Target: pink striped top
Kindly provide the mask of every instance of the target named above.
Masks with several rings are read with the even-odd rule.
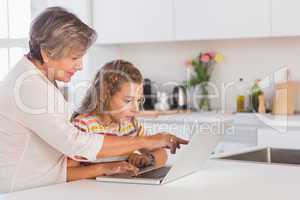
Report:
[[[103,135],[122,136],[141,136],[145,135],[144,132],[144,128],[142,124],[136,119],[130,120],[124,120],[118,125],[120,126],[110,125],[105,125],[101,123],[101,122],[95,113],[91,113],[89,114],[81,114],[75,117],[73,121],[72,120],[73,125],[83,132],[94,133]]]

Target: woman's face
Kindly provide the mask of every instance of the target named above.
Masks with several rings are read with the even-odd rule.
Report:
[[[71,51],[66,57],[59,59],[54,59],[48,58],[45,60],[44,67],[46,68],[48,77],[50,79],[64,82],[68,82],[70,81],[72,76],[78,71],[82,69],[82,58],[85,53],[86,52],[80,51]]]
[[[129,120],[136,116],[139,110],[139,106],[140,106],[143,100],[143,84],[139,84],[128,82],[122,85],[120,89],[116,94],[112,96],[112,98],[110,102],[110,106],[111,116],[112,116],[114,120],[118,121],[125,120]]]

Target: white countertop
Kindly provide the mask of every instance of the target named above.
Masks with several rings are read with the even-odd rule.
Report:
[[[300,128],[300,115],[280,115],[262,114],[255,114],[259,120],[265,124],[265,125],[273,127],[296,127]]]
[[[208,123],[213,122],[229,122],[233,121],[234,115],[232,114],[228,114],[213,112],[192,112],[190,113],[180,113],[165,115],[160,115],[157,117],[144,117],[138,118],[143,121],[148,122],[160,122],[169,123],[199,123],[204,122]]]
[[[141,120],[147,122],[182,123],[186,123],[205,122],[209,123],[210,122],[233,122],[236,124],[249,125],[253,125],[258,127],[269,126],[286,126],[300,128],[300,114],[287,116],[288,115],[273,115],[269,114],[251,113],[235,113],[235,114],[215,112],[193,112],[191,113],[180,113],[165,115],[160,115],[157,117],[140,117]]]
[[[191,175],[168,184],[157,186],[129,184],[105,183],[96,182],[93,180],[86,180],[69,183],[50,186],[8,194],[0,196],[0,200],[21,200],[25,199],[32,200],[63,200],[67,199],[72,200],[97,200],[101,199],[122,200],[137,200],[146,199],[153,200],[157,199],[183,200],[188,198],[190,200],[197,200],[201,199],[208,200],[262,200],[266,199],[279,200],[299,200],[299,194],[300,172],[299,167],[271,166],[259,164],[252,164],[240,163],[229,161],[214,161],[210,160],[206,165],[203,170]]]

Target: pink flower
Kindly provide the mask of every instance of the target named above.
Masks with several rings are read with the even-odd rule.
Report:
[[[207,54],[203,54],[200,59],[202,62],[207,63],[210,61],[210,56]]]
[[[212,60],[216,55],[216,52],[208,52],[207,54],[209,55]]]

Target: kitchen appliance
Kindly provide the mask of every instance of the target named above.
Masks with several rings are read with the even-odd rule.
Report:
[[[144,80],[143,90],[145,99],[144,105],[143,103],[143,108],[146,110],[153,110],[154,108],[154,106],[156,102],[156,95],[154,91],[153,92],[152,81],[150,79],[146,78]]]
[[[179,86],[174,87],[172,94],[171,103],[171,109],[187,109],[187,92],[185,87],[181,85],[177,85]]]
[[[163,92],[157,92],[157,102],[154,107],[156,109],[154,110],[162,111],[166,111],[170,109],[170,106],[168,101],[168,97],[167,93]]]

